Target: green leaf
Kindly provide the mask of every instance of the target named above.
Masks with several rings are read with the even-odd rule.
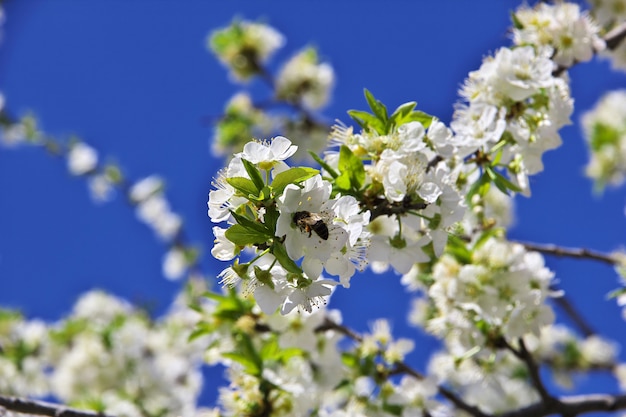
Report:
[[[321,158],[315,153],[309,150],[308,152],[315,161],[323,168],[334,178],[336,178],[339,174],[331,167]]]
[[[244,333],[239,333],[236,338],[237,342],[237,347],[239,348],[239,352],[245,355],[249,360],[253,362],[258,370],[259,374],[261,373],[263,366],[263,362],[261,357],[257,351],[254,345],[250,336]]]
[[[490,177],[484,172],[479,179],[471,185],[466,197],[467,202],[471,205],[472,197],[475,195],[485,196],[488,191],[490,187]]]
[[[367,101],[370,108],[373,112],[384,125],[388,119],[388,115],[386,107],[383,103],[378,100],[376,100],[372,93],[368,90],[364,88],[364,93]]]
[[[245,246],[249,245],[266,243],[268,239],[268,235],[246,227],[240,224],[235,224],[225,231],[225,237],[236,245],[241,246]]]
[[[319,174],[319,170],[307,167],[295,167],[277,174],[274,178],[271,184],[272,189],[275,195],[280,195],[283,191],[286,186],[290,184],[298,184],[318,174]]]
[[[273,206],[266,207],[266,212],[264,217],[265,225],[269,230],[272,236],[275,236],[276,226],[277,220],[280,214],[274,204]]]
[[[231,289],[227,295],[224,295],[211,292],[205,292],[203,295],[207,298],[217,301],[217,304],[213,313],[212,316],[223,321],[231,321],[233,322],[237,320],[243,315],[248,314],[251,310],[253,306],[251,301],[241,299],[235,290]]]
[[[498,237],[502,235],[504,231],[500,228],[494,228],[496,227],[489,229],[484,231],[477,240],[475,244],[474,245],[473,250],[477,250],[478,249],[483,245],[490,239],[494,237]]]
[[[274,361],[278,360],[280,351],[280,347],[279,346],[276,338],[272,338],[264,343],[259,353],[261,358],[264,362],[267,361]]]
[[[239,224],[245,227],[245,228],[253,230],[262,234],[269,238],[273,237],[273,234],[270,234],[269,230],[264,224],[250,219],[231,210],[231,213],[237,222]]]
[[[464,264],[469,264],[472,260],[472,252],[468,249],[465,241],[454,235],[449,235],[446,252],[452,255],[458,261]]]
[[[251,358],[243,354],[235,352],[228,353],[222,353],[221,356],[225,358],[228,358],[240,364],[244,367],[244,371],[249,374],[257,376],[261,374],[261,369],[258,364]]]
[[[257,196],[260,189],[257,188],[254,182],[247,178],[243,177],[232,177],[225,180],[234,188],[245,196],[247,197],[251,195],[253,196]]]
[[[338,168],[340,172],[340,176],[336,178],[336,184],[340,189],[347,190],[360,190],[365,180],[365,171],[362,160],[358,157],[346,146],[342,145],[340,149],[340,155],[338,164]]]
[[[188,337],[186,341],[191,342],[196,339],[205,335],[208,335],[212,333],[214,329],[213,326],[208,323],[204,322],[203,322],[196,324],[196,327]]]
[[[607,295],[607,299],[611,299],[620,297],[621,296],[626,293],[626,288],[619,288],[617,289],[612,291]]]
[[[256,189],[260,191],[264,188],[265,184],[263,180],[262,176],[260,172],[256,166],[250,162],[242,158],[242,162],[246,170],[252,181],[256,187]]]
[[[394,111],[390,117],[390,119],[394,121],[397,120],[401,120],[409,115],[417,105],[417,102],[413,101],[412,102],[408,102],[401,105]]]
[[[420,122],[426,129],[430,126],[434,117],[424,112],[420,111],[415,111],[410,113],[407,117],[403,118],[401,123],[398,123],[398,125],[414,121]]]
[[[509,190],[511,190],[518,193],[522,191],[519,187],[510,181],[499,172],[494,169],[494,168],[490,166],[486,166],[485,171],[486,173],[492,181],[503,193],[508,194]]]
[[[379,119],[375,116],[371,114],[364,111],[356,110],[350,110],[346,113],[348,113],[352,119],[360,125],[362,129],[368,132],[373,130],[377,132],[381,135],[386,134],[386,129],[385,124]]]
[[[275,242],[272,246],[272,253],[283,267],[289,272],[299,274],[303,273],[302,269],[288,256],[286,249],[281,242]]]
[[[513,25],[514,28],[516,29],[520,29],[520,30],[524,28],[524,26],[517,16],[514,12],[511,12],[510,15]]]
[[[601,123],[595,123],[592,128],[590,144],[593,151],[598,151],[605,146],[610,145],[614,145],[619,141],[622,134],[619,130],[611,126]]]

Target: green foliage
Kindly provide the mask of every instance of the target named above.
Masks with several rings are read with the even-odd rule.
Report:
[[[365,171],[362,160],[358,157],[346,146],[342,145],[340,149],[340,156],[338,164],[338,169],[340,174],[335,180],[335,184],[338,189],[346,191],[359,191],[362,187],[365,180]]]
[[[265,187],[265,183],[260,172],[256,166],[250,162],[242,158],[242,162],[246,171],[254,184],[257,190],[260,191]]]
[[[225,179],[229,184],[238,191],[245,197],[251,197],[249,196],[257,197],[261,191],[253,181],[247,178],[243,177],[233,177]]]
[[[283,192],[285,187],[290,184],[299,184],[316,175],[319,174],[319,170],[307,167],[295,167],[277,174],[274,178],[270,186],[274,195],[281,195]]]
[[[274,255],[284,269],[285,268],[288,272],[299,274],[303,274],[302,270],[289,256],[284,245],[280,242],[276,241],[272,246],[272,254]]]
[[[268,241],[268,234],[257,231],[240,224],[235,224],[228,228],[225,233],[225,237],[236,245],[239,246],[244,246],[258,244],[262,244]]]
[[[611,126],[601,123],[597,123],[593,125],[590,142],[590,145],[593,151],[598,151],[605,146],[609,145],[613,145],[619,142],[620,137],[624,133]]]
[[[401,105],[389,116],[386,106],[381,102],[375,98],[369,90],[365,89],[364,93],[369,106],[372,113],[359,110],[349,110],[348,113],[355,122],[359,124],[364,131],[370,133],[374,131],[380,135],[390,134],[394,129],[403,124],[414,121],[420,122],[425,128],[429,127],[434,117],[423,112],[415,110],[416,102],[409,102]]]

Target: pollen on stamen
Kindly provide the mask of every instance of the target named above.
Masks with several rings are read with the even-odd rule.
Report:
[[[217,277],[219,279],[218,283],[224,287],[233,288],[241,281],[241,277],[235,272],[233,268],[229,267],[221,272]]]

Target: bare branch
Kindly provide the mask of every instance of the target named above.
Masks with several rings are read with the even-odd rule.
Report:
[[[583,248],[570,248],[562,247],[552,244],[541,244],[511,240],[513,242],[523,245],[526,249],[560,257],[571,257],[575,258],[596,260],[602,262],[612,265],[616,265],[619,264],[619,260],[615,256]]]
[[[626,409],[626,394],[613,395],[603,394],[588,394],[590,395],[570,396],[561,398],[556,402],[551,404],[547,404],[540,402],[521,409],[501,414],[499,417],[541,417],[555,414],[559,414],[567,417],[571,417],[586,413],[602,411],[606,412]]]
[[[530,378],[534,387],[539,394],[544,404],[548,405],[557,401],[554,397],[549,394],[541,378],[539,371],[539,367],[525,345],[523,338],[519,338],[518,341],[520,348],[516,349],[503,339],[503,343],[509,351],[510,351],[525,364],[529,372]]]
[[[596,333],[592,326],[590,325],[582,315],[574,306],[565,295],[561,295],[552,299],[570,318],[579,329],[585,337],[590,337]]]
[[[626,37],[626,22],[621,23],[623,24],[618,25],[605,35],[604,39],[606,44],[607,49],[612,50],[616,49],[619,45]]]
[[[0,395],[0,407],[14,412],[27,414],[42,415],[54,417],[113,417],[113,416],[98,412],[74,409],[61,404],[57,404],[41,401],[31,400],[15,397]]]
[[[442,386],[438,386],[438,390],[440,394],[454,404],[457,408],[462,410],[475,417],[490,417],[489,415],[484,413],[477,407],[470,405],[465,402],[453,392]],[[328,318],[326,318],[323,324],[317,327],[316,331],[336,330],[354,340],[358,342],[362,342],[363,338],[347,327],[336,323]],[[399,373],[404,373],[413,377],[419,380],[425,379],[424,375],[414,369],[404,362],[396,362],[395,365],[396,369],[390,373],[396,374]]]

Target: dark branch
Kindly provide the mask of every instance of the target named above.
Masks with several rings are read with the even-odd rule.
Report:
[[[529,250],[560,257],[570,257],[584,259],[590,259],[599,261],[613,265],[619,264],[619,260],[615,257],[604,253],[594,251],[584,248],[568,248],[562,247],[552,244],[539,244],[512,240],[512,242],[519,243]]]
[[[590,337],[596,333],[593,328],[573,305],[565,295],[561,295],[552,299],[570,318],[579,329],[585,337]]]
[[[519,359],[525,364],[529,372],[530,378],[534,387],[539,394],[544,404],[548,405],[557,401],[554,397],[549,394],[541,378],[539,371],[539,367],[525,345],[523,338],[519,338],[518,342],[520,347],[517,350],[505,341],[504,342],[505,346]]]
[[[0,395],[0,407],[14,412],[28,414],[42,415],[54,417],[113,417],[113,416],[102,413],[91,411],[80,410],[64,406],[65,405],[51,403],[42,401],[30,400],[16,397],[4,396]]]
[[[550,404],[546,404],[543,402],[537,403],[524,408],[501,414],[499,417],[541,417],[555,414],[559,414],[567,417],[571,417],[586,413],[602,411],[608,412],[626,408],[626,394],[613,395],[603,394],[590,394],[588,395],[572,396],[560,398],[557,402]]]
[[[612,50],[616,49],[619,45],[626,37],[626,21],[614,28],[609,32],[605,35],[604,39],[606,44],[607,49]]]
[[[489,415],[484,413],[477,407],[467,404],[453,392],[442,386],[438,386],[439,393],[460,409],[475,417],[490,417]],[[362,342],[363,338],[347,327],[336,323],[330,319],[326,318],[323,324],[317,327],[315,331],[335,330],[358,342]],[[425,379],[424,375],[410,367],[409,365],[404,362],[397,362],[393,365],[397,368],[390,373],[392,374],[403,373],[411,376],[419,380]]]

